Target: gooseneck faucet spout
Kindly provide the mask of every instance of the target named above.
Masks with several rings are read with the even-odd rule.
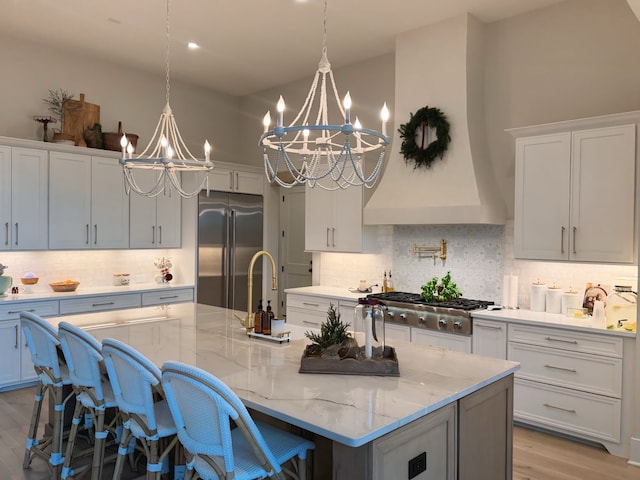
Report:
[[[236,314],[234,316],[238,319],[248,332],[254,329],[254,318],[252,310],[252,298],[253,276],[253,269],[255,263],[260,256],[265,256],[270,260],[272,271],[272,290],[277,290],[278,288],[275,262],[271,254],[264,250],[260,250],[253,255],[249,264],[248,271],[248,280],[247,284],[248,288],[248,295],[247,314],[244,319]]]

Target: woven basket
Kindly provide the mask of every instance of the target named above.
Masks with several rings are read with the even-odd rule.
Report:
[[[104,149],[108,150],[117,151],[121,151],[122,147],[120,143],[121,138],[123,134],[122,127],[122,122],[118,122],[118,132],[103,132],[103,139]],[[126,136],[128,140],[132,145],[135,151],[137,145],[137,141],[139,136],[135,134],[131,134],[127,133]]]
[[[76,290],[79,284],[79,282],[74,282],[70,283],[64,282],[52,282],[54,283],[49,283],[50,287],[52,288],[54,292],[71,292]]]

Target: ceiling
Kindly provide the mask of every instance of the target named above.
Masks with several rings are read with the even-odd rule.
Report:
[[[171,78],[234,95],[244,95],[310,76],[314,73],[321,55],[323,32],[323,0],[173,0],[170,5],[170,56]],[[0,32],[13,37],[39,43],[126,66],[164,74],[166,49],[166,0],[110,0],[102,2],[90,0],[0,0]],[[334,69],[393,51],[395,35],[468,12],[485,22],[491,22],[563,1],[563,0],[331,0],[327,8],[327,40],[328,56]],[[188,41],[198,42],[200,49],[193,51],[185,48]]]

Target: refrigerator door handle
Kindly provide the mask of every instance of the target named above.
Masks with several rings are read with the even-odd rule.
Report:
[[[225,243],[223,247],[222,257],[224,277],[224,305],[226,308],[230,308],[229,300],[230,294],[229,276],[230,272],[229,268],[230,258],[229,250],[230,240],[229,238],[230,226],[229,212],[225,210],[224,212],[225,220]]]
[[[236,221],[237,211],[233,207],[230,211],[231,219],[231,240],[229,244],[230,246],[230,256],[231,270],[230,281],[232,285],[232,294],[230,308],[235,308],[236,278]]]

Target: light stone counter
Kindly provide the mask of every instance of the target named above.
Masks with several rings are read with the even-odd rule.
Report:
[[[502,321],[527,325],[531,325],[560,328],[568,330],[587,332],[625,337],[635,337],[637,333],[628,331],[623,328],[608,329],[603,325],[604,321],[594,321],[592,317],[576,318],[560,314],[541,312],[537,312],[524,309],[504,309],[502,310],[478,310],[471,312],[473,318]]]
[[[357,292],[353,292],[348,288],[344,287],[322,286],[308,286],[306,287],[301,287],[285,289],[285,293],[291,293],[317,296],[321,297],[325,297],[333,299],[352,301],[357,301],[357,299],[367,295],[367,293]],[[379,292],[379,289],[376,289],[375,292]]]
[[[349,447],[359,447],[497,381],[510,376],[517,370],[519,364],[509,361],[473,356],[447,350],[394,341],[399,363],[400,377],[306,374],[298,373],[302,351],[309,342],[304,336],[304,328],[288,325],[292,340],[288,343],[279,344],[248,337],[230,309],[187,303],[167,306],[68,316],[47,319],[54,325],[63,320],[87,328],[99,338],[120,334],[117,328],[128,329],[129,342],[159,365],[170,359],[190,363],[213,373],[234,390],[248,407]],[[153,342],[152,337],[166,340]]]

